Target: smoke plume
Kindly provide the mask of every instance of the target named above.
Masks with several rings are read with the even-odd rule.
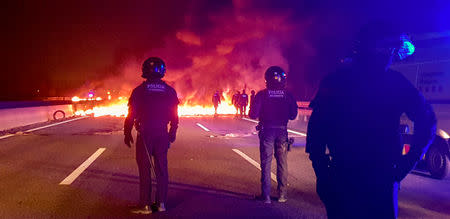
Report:
[[[205,16],[206,22],[200,29],[194,21],[195,14],[186,14],[184,20],[184,24],[172,33],[167,35],[159,46],[143,53],[126,58],[123,62],[117,63],[115,67],[119,69],[119,73],[106,79],[88,84],[81,89],[85,91],[87,87],[92,87],[97,90],[110,90],[115,87],[121,95],[129,95],[133,87],[137,86],[143,79],[139,77],[142,62],[148,57],[155,56],[161,57],[166,62],[167,70],[164,80],[175,88],[182,103],[193,105],[210,105],[211,96],[216,90],[223,92],[223,96],[230,96],[238,90],[246,89],[247,94],[252,90],[261,90],[265,85],[263,76],[266,69],[274,64],[280,66],[290,74],[289,63],[284,54],[284,49],[294,45],[302,45],[303,49],[300,55],[304,57],[298,61],[308,62],[307,57],[314,56],[315,51],[306,40],[303,34],[311,23],[307,18],[300,22],[293,23],[290,14],[286,13],[257,10],[250,10],[246,7],[251,1],[234,1],[233,6]]]

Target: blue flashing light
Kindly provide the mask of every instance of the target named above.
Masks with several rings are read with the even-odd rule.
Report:
[[[409,38],[408,36],[403,34],[403,35],[400,36],[400,39],[403,43],[401,47],[399,48],[398,53],[398,57],[399,55],[400,60],[402,60],[412,55],[415,51],[415,47],[412,42]]]
[[[404,43],[404,47],[405,47],[407,51],[407,55],[412,55],[415,51],[415,46],[409,41],[405,41]]]
[[[161,67],[155,66],[153,70],[155,71],[153,72],[163,73],[165,70],[164,65],[159,66]]]

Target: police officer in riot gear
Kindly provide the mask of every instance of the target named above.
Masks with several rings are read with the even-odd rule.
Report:
[[[139,170],[140,184],[140,206],[132,211],[133,213],[148,214],[152,212],[150,207],[151,203],[151,169],[155,171],[157,185],[156,200],[156,208],[160,211],[165,211],[165,204],[167,200],[168,182],[168,167],[167,154],[170,143],[175,141],[178,124],[178,115],[177,110],[178,100],[176,91],[162,80],[164,76],[166,69],[165,63],[160,58],[154,57],[150,57],[142,64],[142,77],[147,80],[134,89],[129,99],[129,112],[124,124],[125,144],[131,147],[133,140],[131,132],[134,124],[137,131],[136,152],[136,158]],[[168,124],[171,125],[168,132]]]
[[[273,66],[267,69],[265,73],[266,89],[259,91],[256,95],[250,109],[249,117],[253,119],[259,119],[259,125],[257,126],[259,130],[260,146],[261,176],[261,187],[262,197],[265,203],[271,203],[270,195],[271,181],[270,177],[272,157],[275,151],[275,156],[277,163],[277,175],[279,202],[285,202],[287,199],[287,178],[288,174],[287,163],[288,138],[287,127],[288,120],[292,120],[296,118],[298,109],[296,102],[293,96],[285,89],[287,76],[285,71],[281,67]]]
[[[408,47],[412,44],[406,36],[398,34],[396,30],[383,23],[374,23],[364,27],[361,31],[351,60],[323,79],[315,97],[309,105],[313,109],[308,127],[306,151],[309,155],[317,178],[316,191],[326,207],[328,218],[396,218],[398,214],[397,198],[399,182],[410,172],[426,150],[433,138],[436,126],[436,119],[433,111],[420,92],[400,73],[389,69],[391,62],[411,54]],[[408,154],[403,156],[399,125],[400,117],[404,112],[414,123],[414,141]],[[325,154],[328,148],[329,154]]]

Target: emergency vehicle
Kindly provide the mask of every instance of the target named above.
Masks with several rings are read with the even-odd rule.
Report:
[[[416,168],[423,169],[429,172],[433,178],[442,179],[450,174],[450,144],[449,140],[450,126],[450,31],[447,32],[429,33],[418,35],[412,35],[412,40],[415,46],[415,54],[407,59],[401,62],[393,64],[391,68],[404,74],[405,77],[409,79],[424,96],[429,103],[433,106],[437,119],[437,126],[436,137],[420,162]],[[402,119],[404,129],[403,133],[405,146],[403,151],[405,155],[409,149],[409,145],[414,124],[412,122]]]

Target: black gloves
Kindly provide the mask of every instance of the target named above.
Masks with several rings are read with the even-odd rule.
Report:
[[[169,142],[172,143],[174,142],[176,138],[176,134],[178,126],[177,124],[173,124],[171,121],[171,126],[169,130],[168,136],[169,138]]]
[[[173,131],[171,129],[168,135],[170,144],[171,143],[173,143],[175,141],[176,137],[176,131]]]
[[[316,156],[312,156],[310,153],[310,158],[311,160],[313,165],[312,165],[317,178],[316,181],[316,191],[320,198],[324,203],[328,203],[331,194],[329,193],[332,191],[330,187],[332,184],[333,179],[331,179],[330,164],[330,158],[328,155]]]
[[[416,164],[419,159],[418,157],[411,154],[409,154],[402,156],[402,157],[396,166],[395,165],[394,179],[396,182],[400,182],[402,180],[407,176],[410,171],[414,169]]]
[[[321,176],[316,179],[316,192],[323,203],[327,204],[330,202],[330,198],[334,195],[332,193],[334,192],[332,187],[333,185],[332,184],[333,182],[330,176]]]
[[[310,154],[310,156],[309,157],[312,162],[312,165],[317,178],[322,178],[320,179],[327,178],[328,178],[330,173],[330,159],[329,155],[314,156]]]
[[[124,141],[124,142],[127,146],[131,148],[131,144],[134,143],[133,138],[131,134],[131,133],[129,134],[125,134]]]

